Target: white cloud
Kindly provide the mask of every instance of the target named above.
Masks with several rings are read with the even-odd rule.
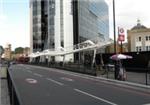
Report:
[[[150,5],[150,0],[115,0],[116,14],[116,27],[120,26],[126,29],[126,30],[132,28],[136,23],[137,19],[140,19],[142,24],[146,26],[146,27],[150,27],[150,16],[149,12],[150,8],[149,3]],[[24,46],[29,45],[29,23],[26,23],[25,27],[24,25],[23,27],[20,22],[20,25],[19,23],[13,24],[9,24],[11,23],[8,19],[11,17],[7,17],[3,12],[3,8],[1,4],[2,4],[0,1],[0,37],[5,41],[4,43],[2,39],[0,42],[0,45],[4,45],[8,42],[14,45],[11,46],[13,47],[20,46]],[[112,1],[114,0],[106,0],[109,6],[109,10],[110,14],[109,13],[110,19],[110,37],[113,37],[113,30],[112,11]],[[16,0],[15,2],[11,0],[6,0],[10,3],[21,2],[27,2],[27,0],[26,1],[22,0]],[[0,0],[1,1],[3,0]]]
[[[29,29],[29,24],[24,25],[24,27],[21,23],[11,24],[8,20],[6,21],[1,24],[0,25],[0,30],[1,28],[0,35],[1,38],[0,45],[3,45],[5,47],[6,44],[8,43],[12,44],[12,48],[14,51],[15,47],[23,46],[22,47],[30,46],[29,45],[29,31],[28,27]]]
[[[12,47],[13,51],[16,47],[20,47],[20,46],[24,47],[29,46],[29,39],[30,41],[29,34],[29,15],[28,17],[29,13],[28,15],[23,15],[29,12],[27,12],[23,13],[22,15],[21,13],[23,9],[23,12],[27,9],[29,9],[27,4],[28,0],[0,0],[0,39],[1,37],[0,45],[4,46],[4,48],[7,43],[13,44],[12,45]],[[21,8],[16,7],[17,6],[21,5],[20,4],[14,5],[10,5],[13,7],[8,7],[10,4],[11,3],[25,3],[26,7],[26,8],[25,7]],[[18,10],[16,10],[17,12],[16,14],[15,11],[12,11],[16,9],[15,8],[20,10],[20,12],[18,12]],[[14,12],[13,14],[15,15],[12,15],[11,13]],[[20,13],[20,16],[19,14],[17,13]],[[12,6],[16,6],[14,7]]]
[[[115,4],[116,20],[116,27],[120,26],[126,29],[127,31],[127,29],[131,29],[133,26],[137,24],[137,19],[140,19],[142,24],[146,26],[146,27],[150,27],[150,16],[149,12],[150,8],[149,3],[150,5],[150,0],[115,0]],[[110,7],[109,9],[110,15],[109,13],[110,17],[110,37],[114,38],[113,37],[113,22],[112,15],[113,17],[112,11],[113,13],[112,8],[112,1],[114,0],[107,0],[108,3]]]
[[[2,14],[0,14],[0,23],[4,21],[5,19],[6,21],[6,15]]]

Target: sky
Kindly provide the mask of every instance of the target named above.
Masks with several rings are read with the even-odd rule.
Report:
[[[150,5],[150,0],[115,0],[115,8],[116,30],[116,34],[118,30],[118,27],[124,28],[125,32],[125,37],[127,37],[127,30],[128,30],[135,26],[136,24],[137,26],[137,20],[139,19],[142,25],[147,26],[145,27],[150,28],[150,14],[149,12],[150,8],[149,3]],[[106,0],[107,4],[108,2],[109,8],[110,24],[110,37],[113,38],[113,20],[112,22],[113,17],[113,13],[112,10],[113,12],[112,1],[114,0]]]
[[[12,45],[12,50],[13,50],[17,47],[29,47],[29,29],[30,25],[29,16],[29,1],[27,0],[0,0],[0,40],[1,38],[0,45],[2,45],[4,48],[8,43]]]
[[[29,30],[30,30],[29,10],[29,0],[0,0],[0,40],[1,38],[0,45],[2,45],[4,48],[8,42],[9,43],[12,44],[12,50],[13,50],[17,47],[29,47],[30,43],[30,34]],[[125,29],[125,31],[128,29],[130,29],[137,24],[137,19],[139,19],[141,20],[141,24],[145,25],[145,26],[150,28],[150,14],[149,12],[150,8],[149,3],[150,5],[150,0],[115,0],[115,4],[116,20],[116,27],[121,27]],[[113,26],[112,15],[113,17],[112,10],[112,1],[114,0],[106,0],[109,6],[110,26],[110,37],[113,38]],[[126,37],[126,32],[125,35]]]

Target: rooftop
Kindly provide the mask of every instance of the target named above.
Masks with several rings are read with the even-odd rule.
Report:
[[[132,28],[131,30],[143,29],[147,29],[147,27],[146,27],[140,23],[140,22],[139,18],[137,21],[137,25]]]

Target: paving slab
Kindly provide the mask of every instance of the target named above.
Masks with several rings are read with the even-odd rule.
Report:
[[[2,71],[0,74],[0,105],[10,105],[9,94],[8,89],[7,78],[3,78],[6,77],[5,72],[4,74],[4,70],[2,75]],[[2,70],[2,68],[0,68],[0,70]]]

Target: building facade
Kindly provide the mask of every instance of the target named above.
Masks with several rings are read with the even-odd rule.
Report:
[[[140,20],[138,20],[137,23],[138,24],[131,29],[132,30],[127,30],[128,45],[128,48],[129,52],[137,52],[146,51],[150,51],[150,28],[145,27],[145,26],[140,23]]]
[[[4,57],[4,59],[9,61],[10,59],[11,61],[11,44],[6,44],[5,49],[4,47],[4,52],[2,56],[3,59]]]
[[[61,47],[65,48],[66,49],[72,49],[74,45],[90,39],[95,41],[108,40],[109,38],[109,23],[108,10],[108,6],[104,0],[30,0],[30,24],[31,28],[30,32],[31,34],[30,38],[31,40],[30,44],[31,48],[31,52],[35,52],[40,51],[38,52],[48,49],[58,51],[59,51]],[[70,54],[71,55],[67,55],[66,60],[73,59],[71,60],[78,59],[78,55]],[[58,60],[62,59],[59,57],[54,58]]]

